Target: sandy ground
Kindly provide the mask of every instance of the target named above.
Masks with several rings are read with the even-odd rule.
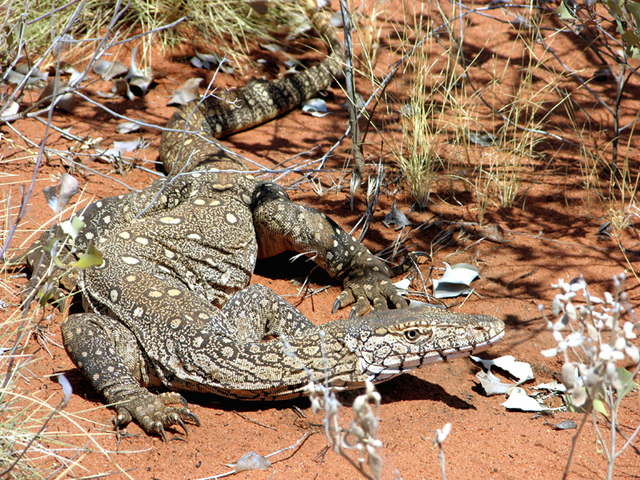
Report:
[[[424,229],[412,229],[404,243],[412,249],[432,253],[432,261],[422,260],[421,271],[425,278],[448,263],[470,263],[481,269],[470,299],[447,300],[453,311],[490,314],[502,318],[508,327],[504,340],[484,354],[485,358],[509,355],[531,364],[536,378],[525,387],[559,378],[562,360],[544,358],[539,351],[556,346],[537,307],[541,303],[549,313],[555,292],[550,286],[560,278],[567,280],[583,275],[597,296],[610,289],[612,275],[627,271],[629,299],[635,307],[640,296],[633,273],[640,257],[633,252],[624,255],[618,245],[637,249],[638,237],[632,228],[617,232],[612,239],[597,236],[609,209],[583,188],[577,149],[552,145],[545,152],[558,152],[552,160],[528,160],[530,172],[522,180],[527,196],[508,209],[491,202],[485,216],[485,226],[498,227],[504,233],[504,242],[484,241],[442,221]],[[87,452],[75,459],[76,464],[57,472],[64,479],[110,473],[110,478],[159,479],[192,479],[208,477],[230,470],[225,466],[252,450],[263,456],[295,444],[304,437],[299,447],[270,457],[274,467],[267,471],[239,473],[236,478],[275,479],[346,479],[359,477],[346,461],[331,451],[321,428],[322,417],[312,413],[307,399],[281,404],[247,404],[201,395],[186,395],[202,426],[191,427],[187,439],[177,431],[169,432],[170,442],[146,436],[137,425],[130,425],[119,445],[110,425],[113,411],[102,407],[102,401],[72,364],[60,344],[61,313],[46,310],[39,327],[46,335],[46,350],[41,337],[31,336],[23,352],[37,352],[38,361],[29,368],[33,375],[19,381],[19,389],[58,404],[62,389],[52,376],[64,372],[75,390],[63,417],[56,417],[46,429],[73,445],[83,445],[93,438]],[[575,430],[556,430],[531,413],[509,412],[501,406],[504,396],[484,397],[474,376],[478,369],[467,358],[405,374],[377,387],[383,400],[379,412],[385,478],[421,479],[441,478],[436,449],[432,442],[435,430],[450,422],[453,428],[445,446],[448,479],[561,479]],[[335,85],[327,102],[332,115],[319,119],[296,112],[226,140],[228,147],[266,167],[297,164],[294,155],[315,148],[305,159],[318,158],[345,132],[347,119],[342,90]],[[452,180],[443,173],[426,210],[411,210],[413,201],[405,182],[391,182],[383,191],[364,242],[375,253],[394,242],[400,233],[382,223],[394,203],[417,226],[437,215],[448,221],[477,221],[478,201],[465,179]],[[156,49],[151,62],[158,78],[145,98],[104,100],[96,95],[110,87],[100,80],[87,88],[84,93],[122,115],[163,126],[173,110],[165,105],[173,90],[193,75],[210,79],[212,73],[194,68],[179,57]],[[367,208],[365,193],[357,193],[353,211],[348,207],[349,168],[342,169],[350,148],[347,140],[316,177],[323,190],[320,196],[307,180],[288,190],[292,198],[326,213],[350,231]],[[283,295],[317,324],[348,315],[347,310],[332,316],[331,307],[340,290],[334,283],[319,293],[308,295],[290,281],[308,274],[309,265],[290,266],[286,259],[261,265],[253,279]],[[14,216],[20,188],[28,188],[38,151],[4,125],[0,127],[0,191],[3,202],[11,192]],[[84,162],[105,177],[77,168],[75,174],[84,190],[77,204],[147,186],[156,177],[135,167],[121,172],[105,162]],[[116,118],[82,100],[72,114],[57,112],[52,123],[81,137],[100,138],[103,146],[139,135],[115,135]],[[45,226],[51,215],[41,190],[56,183],[66,167],[53,155],[40,168],[27,216],[14,239],[10,255],[26,247],[34,230]],[[578,441],[569,479],[605,478],[606,460],[589,421]],[[396,180],[400,174],[386,145],[380,153],[381,135],[370,130],[364,149],[369,159],[368,173],[375,174],[373,163],[382,155],[389,179]],[[242,85],[252,76],[278,74],[278,56],[256,50],[253,59],[266,58],[268,63],[237,77],[221,75],[217,82],[229,86]],[[150,146],[133,154],[135,165],[155,169],[160,132],[144,127],[140,134]],[[16,310],[25,279],[7,276],[0,297],[7,306],[0,315],[5,320]],[[620,428],[627,436],[640,421],[638,392],[632,392],[621,409]],[[487,28],[495,29],[493,21],[476,16],[464,39],[471,50],[484,48]],[[630,447],[617,461],[616,478],[637,478],[640,473],[640,456]],[[33,142],[41,142],[46,126],[34,119],[17,121],[12,126]],[[384,25],[378,70],[381,76],[398,57],[389,53],[391,22]],[[394,111],[406,100],[407,78],[400,76],[388,89],[398,103],[384,105]],[[623,112],[631,121],[638,106],[638,80],[634,80]],[[50,130],[46,146],[66,151],[75,143]],[[499,40],[486,54],[498,57],[512,53],[506,38]],[[580,422],[581,414],[561,412],[548,419],[553,423],[571,419]],[[329,280],[325,275],[313,273],[309,289],[316,290]],[[383,135],[398,135],[397,127],[385,127],[380,117],[373,116]],[[55,459],[35,457],[43,469],[61,466]],[[434,245],[434,238],[448,228],[452,234],[447,243]],[[279,180],[289,187],[302,176],[292,173]],[[346,406],[339,412],[344,423],[351,421],[352,411]],[[603,95],[613,92],[612,84],[596,86]],[[555,47],[569,55],[571,44],[559,42]],[[365,99],[371,92],[365,81],[358,86]],[[25,95],[23,105],[37,98],[38,91]],[[586,62],[580,66],[588,73],[596,67]],[[490,69],[477,72],[479,82]],[[559,406],[559,398],[547,400]]]

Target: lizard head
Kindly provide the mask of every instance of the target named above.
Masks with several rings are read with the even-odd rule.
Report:
[[[490,316],[453,313],[440,309],[429,307],[377,312],[361,318],[359,324],[353,324],[348,337],[359,341],[346,343],[354,345],[353,351],[359,359],[359,373],[373,382],[381,382],[408,371],[437,362],[470,355],[485,350],[500,340],[504,335],[505,324],[500,320]]]

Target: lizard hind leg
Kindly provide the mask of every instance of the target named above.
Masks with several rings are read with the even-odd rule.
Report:
[[[316,327],[301,312],[270,289],[262,285],[253,284],[232,296],[222,309],[229,322],[235,323],[236,340],[241,343],[258,342],[273,337],[284,335],[289,338],[300,336],[305,330]]]
[[[69,316],[62,326],[63,343],[71,359],[89,380],[94,388],[105,396],[107,402],[113,405],[117,413],[115,423],[116,429],[134,420],[149,434],[161,435],[166,442],[165,428],[174,425],[179,425],[187,432],[184,421],[200,425],[198,418],[189,409],[186,400],[176,392],[167,392],[156,395],[148,391],[146,387],[153,386],[155,382],[133,333],[115,319],[95,313],[83,313]]]

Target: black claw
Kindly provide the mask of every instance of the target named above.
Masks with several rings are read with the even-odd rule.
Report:
[[[163,426],[160,422],[156,422],[156,427],[158,431],[158,433],[160,433],[162,437],[164,442],[167,443],[167,439],[165,431]]]
[[[119,414],[115,416],[114,423],[114,427],[117,431],[121,426],[126,426],[131,420],[126,418],[123,414]]]
[[[334,303],[332,309],[332,314],[335,314],[341,306],[341,302],[339,296]]]
[[[349,317],[349,320],[353,320],[356,316],[356,307],[354,306],[351,310]]]
[[[201,423],[197,416],[193,413],[189,411],[187,417],[196,424],[196,426],[200,427],[201,425]]]
[[[189,433],[187,428],[185,424],[181,418],[179,416],[176,420],[177,424],[184,430],[186,438],[187,436],[188,438]]]

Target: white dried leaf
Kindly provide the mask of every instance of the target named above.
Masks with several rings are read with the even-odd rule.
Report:
[[[115,129],[117,134],[125,134],[135,132],[140,130],[140,126],[136,123],[132,122],[125,122],[118,124]]]
[[[197,68],[203,68],[210,70],[214,67],[219,67],[220,71],[227,74],[234,74],[235,70],[230,61],[214,53],[210,54],[206,54],[195,51],[196,56],[191,59],[191,64]]]
[[[70,65],[68,64],[61,69],[61,72],[65,74],[71,76],[67,84],[72,87],[76,85],[83,79],[84,75],[83,73],[78,71]]]
[[[456,296],[469,294],[472,290],[468,285],[479,276],[479,269],[475,266],[462,263],[452,267],[445,262],[446,269],[444,275],[439,279],[432,280],[434,289],[434,296],[437,298],[451,298]]]
[[[404,228],[404,227],[413,225],[413,224],[402,211],[396,208],[395,201],[390,212],[390,213],[385,216],[383,223],[387,228],[394,226],[394,229],[397,230]]]
[[[56,94],[58,99],[55,106],[61,110],[71,113],[75,106],[75,94],[72,92],[67,92],[67,85],[60,80],[56,81],[55,79],[48,82],[46,86],[42,91],[39,97],[38,101],[42,101],[44,105],[50,105],[53,101],[53,95]]]
[[[114,149],[116,149],[123,153],[126,152],[133,152],[138,149],[142,147],[144,143],[144,141],[141,137],[135,140],[123,141],[114,141]]]
[[[411,280],[409,278],[405,278],[392,284],[396,287],[396,289],[400,294],[404,294],[408,293],[408,290],[411,284]]]
[[[182,105],[199,98],[199,86],[203,79],[201,78],[190,78],[178,89],[174,90],[171,98],[168,103],[169,106],[173,106]]]
[[[125,79],[129,83],[129,87],[135,87],[140,90],[141,94],[140,96],[144,97],[149,86],[153,81],[153,76],[150,68],[142,69],[138,68],[135,62],[135,56],[136,56],[138,47],[136,46],[131,53],[131,62],[129,71]]]
[[[527,395],[523,388],[518,387],[514,387],[509,394],[507,401],[501,404],[504,407],[509,410],[517,410],[533,412],[537,412],[544,411],[549,409],[539,403],[533,398]]]
[[[543,383],[536,385],[530,388],[537,390],[546,390],[552,392],[564,393],[568,389],[562,384],[555,380],[548,383]]]
[[[93,72],[100,76],[105,81],[109,81],[114,78],[122,76],[128,73],[129,69],[122,63],[118,61],[111,62],[104,60],[99,60],[93,67]]]
[[[493,367],[497,367],[515,377],[518,381],[520,383],[530,380],[534,378],[533,372],[529,363],[517,361],[513,356],[508,355],[491,360],[485,360],[475,356],[470,357],[473,362],[482,364],[483,368],[489,370]]]
[[[499,378],[494,375],[490,372],[481,371],[476,374],[476,378],[479,380],[484,391],[487,396],[495,395],[500,394],[506,394],[513,385],[514,384],[506,384],[501,382]]]
[[[261,455],[256,454],[253,450],[244,455],[234,464],[226,464],[230,467],[235,467],[235,472],[238,473],[243,471],[258,470],[267,471],[271,466],[271,464],[267,458]]]
[[[111,148],[103,150],[96,149],[97,158],[107,162],[107,163],[111,163],[115,160],[121,158],[122,154],[122,151],[115,148]]]
[[[11,116],[12,116],[18,113],[19,109],[19,104],[16,102],[12,101],[11,103],[5,110],[0,117],[0,121],[3,121]]]
[[[119,79],[114,82],[114,86],[112,88],[112,93],[116,96],[124,95],[132,101],[135,97],[131,91],[128,82],[124,79]]]
[[[46,82],[48,76],[48,72],[43,75],[42,71],[38,68],[31,70],[30,64],[24,63],[17,65],[14,69],[9,72],[6,77],[6,82],[17,85],[22,83],[27,75],[29,75],[26,84],[28,86],[39,86]]]
[[[318,98],[314,98],[303,102],[302,111],[306,113],[315,117],[323,117],[331,113],[327,111],[326,101]]]
[[[64,374],[58,374],[58,382],[62,387],[64,397],[62,407],[63,409],[68,403],[72,394],[73,389],[70,383]]]
[[[65,208],[69,201],[79,190],[79,185],[77,180],[72,176],[64,172],[58,185],[45,188],[43,192],[51,209],[57,214]]]

